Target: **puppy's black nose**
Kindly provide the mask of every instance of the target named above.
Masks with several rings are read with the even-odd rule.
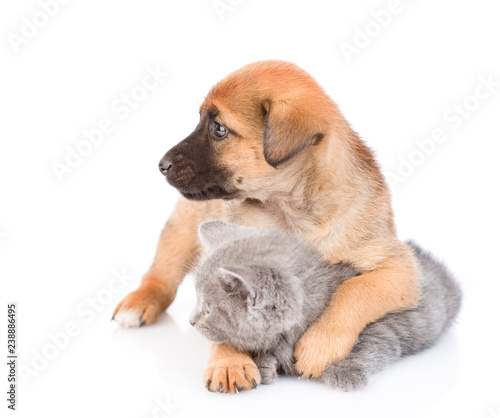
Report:
[[[161,173],[165,176],[166,176],[168,171],[171,169],[173,165],[171,161],[167,159],[163,158],[160,162],[159,165],[159,169]]]

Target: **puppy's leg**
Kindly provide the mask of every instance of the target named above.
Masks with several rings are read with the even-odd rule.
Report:
[[[307,376],[320,377],[326,366],[347,357],[360,333],[366,325],[374,321],[388,313],[412,307],[418,302],[420,294],[420,276],[415,258],[409,248],[401,244],[401,250],[394,256],[383,262],[380,268],[350,279],[339,286],[322,316],[308,328],[296,345],[295,352],[297,370]]]
[[[135,327],[154,323],[161,312],[165,311],[175,298],[177,288],[186,274],[190,271],[199,249],[198,244],[197,230],[198,224],[206,218],[217,217],[221,214],[214,202],[210,203],[204,202],[194,202],[181,199],[165,226],[161,234],[154,261],[150,269],[143,277],[142,282],[139,288],[124,298],[116,307],[113,315],[114,319],[119,325],[127,327]]]
[[[207,367],[204,376],[204,384],[209,391],[215,391],[227,393],[237,393],[241,391],[255,388],[261,381],[261,377],[258,368],[250,355],[226,344],[210,344],[211,353]]]
[[[321,376],[321,381],[329,386],[347,391],[357,390],[366,386],[369,377],[402,357],[404,353],[402,345],[403,336],[414,332],[419,333],[418,329],[412,329],[412,321],[405,316],[406,312],[392,314],[367,326],[360,335],[348,357],[343,360],[328,365]]]

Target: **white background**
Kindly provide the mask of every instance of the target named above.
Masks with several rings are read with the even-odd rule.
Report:
[[[73,0],[44,22],[37,1],[19,0],[1,5],[0,126],[0,241],[1,309],[6,318],[6,302],[17,301],[19,359],[25,378],[18,386],[18,416],[85,417],[183,417],[310,416],[367,417],[500,417],[499,274],[498,270],[500,113],[500,86],[493,87],[487,99],[485,88],[478,88],[482,99],[472,99],[482,77],[500,81],[500,9],[496,1],[403,0],[388,24],[378,32],[373,13],[387,8],[389,1],[241,1],[220,18],[211,1],[175,1]],[[291,60],[310,72],[334,99],[353,126],[374,150],[385,173],[398,174],[402,159],[417,158],[419,165],[393,189],[393,201],[400,238],[413,238],[445,260],[462,283],[466,298],[457,324],[434,349],[387,368],[358,393],[346,393],[285,377],[278,384],[235,396],[207,393],[201,380],[208,355],[208,344],[189,326],[187,318],[195,300],[191,278],[186,279],[174,304],[156,325],[132,330],[119,329],[109,320],[115,304],[136,286],[152,259],[159,233],[178,196],[157,171],[157,163],[167,150],[190,133],[197,123],[199,105],[213,83],[248,62],[273,58]],[[110,118],[114,129],[71,171],[58,178],[53,163],[64,163],[69,147],[75,149],[84,138],[83,130],[97,129],[102,118]],[[125,116],[110,109],[114,102],[141,84],[148,70],[157,66],[170,74]],[[427,138],[440,127],[448,138],[420,161],[416,141]],[[354,45],[354,36],[367,26],[373,30],[366,46],[347,59],[341,48],[343,42]],[[35,16],[45,25],[16,49],[12,41]],[[464,101],[473,111],[453,124],[442,116]],[[130,276],[126,286],[112,293],[113,271]],[[0,368],[2,396],[6,400],[8,368]],[[6,353],[6,319],[2,320],[0,353]],[[50,338],[56,336],[61,347],[55,352]],[[98,294],[100,298],[94,309],[86,305]],[[63,337],[66,327],[73,327],[73,337]],[[168,398],[174,409],[159,407]],[[42,352],[53,358],[43,363]],[[1,416],[7,408],[3,399]]]

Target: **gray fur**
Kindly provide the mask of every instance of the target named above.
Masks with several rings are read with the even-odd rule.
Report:
[[[200,226],[199,234],[206,251],[196,275],[197,304],[189,318],[194,327],[212,342],[229,344],[252,354],[265,384],[275,383],[278,372],[297,376],[294,364],[294,346],[304,332],[322,313],[338,285],[357,274],[347,265],[325,263],[316,251],[296,237],[277,230],[271,231],[231,224],[221,221],[209,221]],[[421,300],[418,306],[406,311],[389,314],[369,325],[363,330],[348,357],[327,367],[320,379],[327,385],[345,390],[356,390],[366,385],[369,376],[403,357],[417,353],[433,345],[450,325],[459,311],[462,297],[460,287],[446,268],[414,243],[409,242],[420,262],[424,281]]]

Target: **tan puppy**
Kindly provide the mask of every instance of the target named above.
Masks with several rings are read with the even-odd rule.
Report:
[[[419,273],[412,251],[396,237],[389,192],[371,151],[352,130],[335,105],[311,76],[293,64],[280,61],[264,61],[248,65],[231,74],[213,87],[200,109],[200,122],[194,132],[168,152],[160,162],[160,169],[167,179],[183,196],[162,233],[153,265],[145,275],[139,288],[124,299],[115,309],[114,319],[123,326],[136,326],[153,323],[174,299],[178,284],[191,269],[200,249],[197,239],[197,225],[206,219],[223,218],[233,222],[267,228],[277,227],[292,231],[317,248],[328,262],[348,262],[363,273],[345,282],[337,291],[324,315],[309,328],[296,346],[297,369],[306,376],[320,376],[326,366],[347,356],[359,334],[366,325],[387,313],[413,306],[419,299]],[[226,345],[212,345],[210,361],[204,378],[208,389],[229,392],[255,387],[260,381],[259,372],[250,356]]]

